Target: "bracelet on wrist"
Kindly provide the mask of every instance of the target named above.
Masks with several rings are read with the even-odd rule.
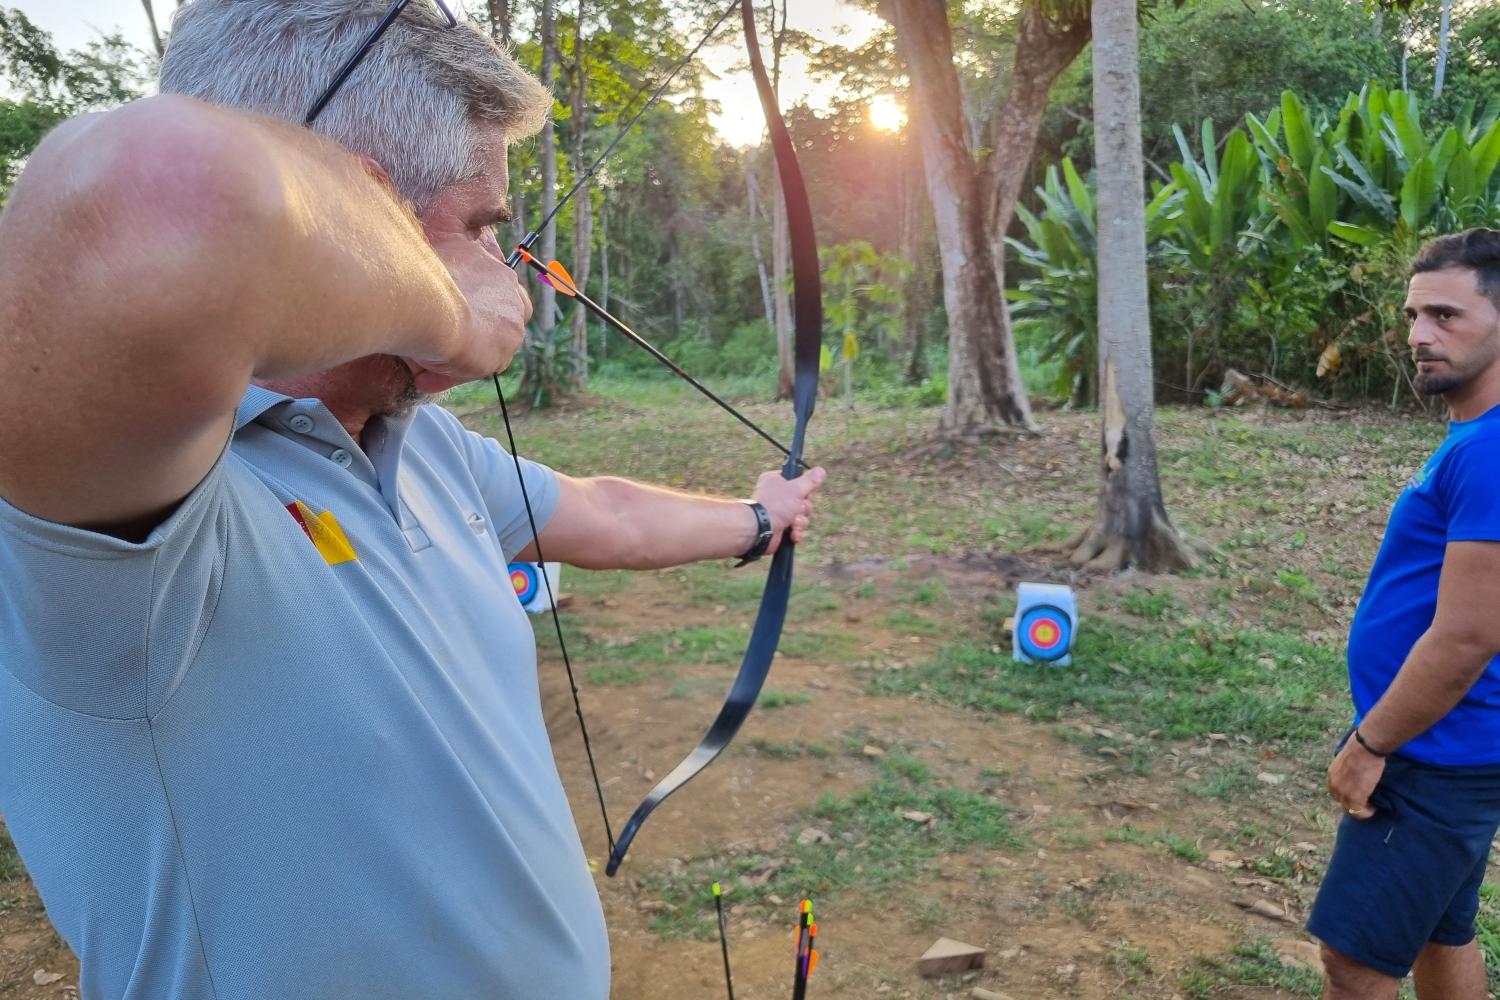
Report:
[[[1389,754],[1388,750],[1384,752],[1374,748],[1362,735],[1358,727],[1354,727],[1353,735],[1358,744],[1367,752],[1379,758],[1386,758]]]

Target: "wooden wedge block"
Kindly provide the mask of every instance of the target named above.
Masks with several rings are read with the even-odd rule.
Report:
[[[933,977],[983,968],[985,955],[985,949],[944,937],[937,940],[926,952],[919,961],[919,971],[922,976]]]

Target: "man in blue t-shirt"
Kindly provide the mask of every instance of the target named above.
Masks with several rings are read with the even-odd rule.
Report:
[[[1417,389],[1443,398],[1452,417],[1448,437],[1399,495],[1349,634],[1348,658],[1356,722],[1328,771],[1328,792],[1346,811],[1308,926],[1321,940],[1329,1000],[1394,1000],[1400,980],[1412,971],[1420,1000],[1484,1000],[1487,994],[1483,957],[1473,937],[1478,893],[1500,817],[1500,451],[1500,230],[1475,229],[1430,241],[1414,261],[1406,302]]]

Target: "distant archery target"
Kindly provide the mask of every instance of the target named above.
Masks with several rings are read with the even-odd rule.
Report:
[[[560,579],[560,564],[556,562],[541,564],[530,562],[511,562],[508,567],[508,573],[518,601],[524,610],[533,614],[546,612],[552,605],[549,600],[548,589],[555,595],[559,593]]]
[[[1064,610],[1053,605],[1043,604],[1031,606],[1023,615],[1017,627],[1021,650],[1025,655],[1035,660],[1050,662],[1060,659],[1067,654],[1071,646],[1072,632],[1072,618]]]
[[[518,600],[524,607],[531,603],[538,593],[541,587],[538,565],[534,563],[522,562],[509,564],[510,579]]]

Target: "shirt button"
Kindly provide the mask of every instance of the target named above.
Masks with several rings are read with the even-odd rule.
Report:
[[[288,426],[295,432],[301,434],[306,434],[311,432],[314,428],[315,424],[312,418],[305,414],[297,414],[288,419]]]
[[[349,468],[353,461],[353,457],[347,450],[341,449],[337,449],[330,454],[329,458],[336,464],[343,468]]]

